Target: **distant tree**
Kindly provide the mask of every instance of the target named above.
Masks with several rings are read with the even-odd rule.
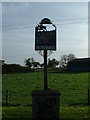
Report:
[[[44,63],[40,64],[41,69],[43,66],[44,68]]]
[[[25,59],[25,64],[26,66],[31,68],[32,66],[31,59],[33,58],[29,58]]]
[[[65,68],[67,65],[68,59],[67,55],[62,55],[60,61],[60,66],[61,68]]]
[[[40,63],[35,61],[33,64],[33,68],[36,68],[40,66]]]
[[[49,57],[48,62],[48,67],[52,67],[52,62]]]
[[[0,62],[3,66],[5,64],[5,60],[0,60]]]
[[[74,54],[70,53],[69,55],[68,53],[68,61],[70,61],[76,58]]]
[[[35,61],[34,58],[29,58],[25,60],[25,64],[26,66],[32,68],[30,67],[36,68],[41,65],[40,64],[40,63]]]
[[[48,67],[55,68],[56,68],[57,65],[59,65],[59,61],[53,58],[51,61],[49,57],[48,62]]]
[[[4,64],[2,67],[2,73],[23,73],[30,72],[35,71],[29,67],[22,66],[18,64]]]
[[[62,55],[60,60],[59,63],[61,68],[66,68],[67,67],[67,63],[72,60],[75,59],[75,55],[71,53],[67,55]]]

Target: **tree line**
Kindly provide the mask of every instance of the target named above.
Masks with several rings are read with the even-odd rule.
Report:
[[[75,59],[75,55],[73,54],[70,54],[66,55],[62,55],[60,59],[61,60],[58,60],[54,58],[52,59],[48,58],[48,60],[47,67],[51,68],[55,68],[58,67],[64,69],[67,67],[68,62],[74,59]],[[27,58],[25,61],[25,66],[32,68],[44,67],[44,63],[40,64],[40,63],[34,60],[34,58]]]
[[[40,63],[33,58],[26,58],[25,61],[25,66],[22,66],[18,64],[6,64],[4,60],[2,60],[0,61],[2,64],[2,73],[16,73],[25,72],[23,73],[27,72],[31,72],[35,71],[39,68],[43,68],[44,67],[44,63]],[[71,54],[66,55],[62,55],[60,59],[61,60],[58,60],[54,58],[52,59],[48,58],[47,63],[47,68],[49,68],[54,69],[59,68],[59,70],[63,70],[67,69],[67,66],[68,62],[74,59],[75,59],[75,55],[70,53]]]

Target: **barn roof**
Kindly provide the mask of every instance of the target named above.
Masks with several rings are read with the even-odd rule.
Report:
[[[70,71],[90,71],[90,58],[79,58],[75,59],[71,60],[73,61],[68,62],[67,69]]]
[[[77,58],[70,61],[71,62],[84,62],[82,61],[86,62],[90,62],[90,58]]]
[[[84,66],[90,66],[90,58],[76,58],[78,59],[73,59],[73,60],[68,62],[68,65],[71,66],[77,66],[75,65]]]

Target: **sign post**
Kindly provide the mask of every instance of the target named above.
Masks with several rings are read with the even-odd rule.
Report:
[[[36,26],[35,31],[35,49],[36,51],[41,50],[45,51],[44,52],[44,89],[45,91],[48,90],[47,75],[47,50],[56,50],[56,26],[53,24],[52,23],[48,18],[43,18],[45,19],[42,19],[40,23]],[[48,31],[47,27],[51,27],[51,25],[53,29],[50,30],[50,28]]]
[[[59,101],[60,92],[58,91],[50,90],[48,89],[47,74],[47,57],[48,51],[54,50],[55,52],[56,48],[56,26],[47,18],[43,18],[45,19],[42,19],[40,23],[35,27],[35,50],[38,51],[43,51],[44,63],[44,90],[33,90],[31,96],[32,94],[32,116],[33,120],[59,120],[59,108],[60,108],[59,104],[60,100]]]
[[[44,50],[44,89],[45,91],[48,90],[47,75],[47,50]]]

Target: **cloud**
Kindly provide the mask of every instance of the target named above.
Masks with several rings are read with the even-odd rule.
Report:
[[[3,11],[5,11],[11,14],[11,13],[15,13],[16,11],[16,13],[20,11],[22,11],[22,12],[28,9],[29,7],[30,9],[30,3],[28,2],[3,2],[2,5]]]

